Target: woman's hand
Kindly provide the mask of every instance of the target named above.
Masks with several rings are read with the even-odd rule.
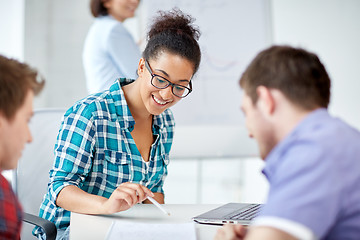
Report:
[[[130,208],[134,205],[143,201],[148,197],[146,196],[154,197],[154,194],[146,187],[139,184],[127,182],[119,185],[114,191],[111,195],[109,199],[105,200],[103,204],[103,211],[108,214],[124,211]]]
[[[247,231],[246,227],[242,226],[243,225],[225,224],[223,227],[218,230],[214,239],[215,240],[240,240],[244,239]]]

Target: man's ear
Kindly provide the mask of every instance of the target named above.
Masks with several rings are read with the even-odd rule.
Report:
[[[146,69],[145,64],[145,60],[144,58],[140,58],[137,71],[139,77],[143,75]]]
[[[265,113],[270,115],[274,112],[275,108],[275,100],[270,89],[264,86],[260,86],[256,89],[258,97],[257,104],[260,109]]]

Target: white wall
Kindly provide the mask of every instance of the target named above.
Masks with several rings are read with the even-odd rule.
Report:
[[[89,1],[79,0],[25,0],[25,32],[24,51],[25,61],[36,67],[44,76],[46,80],[46,85],[40,97],[36,99],[35,107],[63,107],[68,108],[76,101],[87,95],[85,83],[85,79],[82,66],[82,47],[88,29],[93,19],[90,14],[89,5]]]
[[[67,107],[80,98],[86,96],[85,83],[81,60],[82,45],[88,28],[92,21],[88,6],[88,1],[58,0],[49,1],[43,0],[16,0],[10,1],[0,0],[0,53],[23,59],[39,69],[47,79],[47,84],[41,100],[37,106],[52,107]],[[360,51],[360,1],[356,0],[301,0],[271,0],[271,10],[273,18],[272,24],[273,42],[279,44],[289,44],[303,47],[318,54],[326,66],[333,82],[330,111],[346,120],[360,130],[360,117],[359,104],[360,96],[356,93],[360,87],[358,69],[360,69],[360,62],[358,58]],[[138,28],[136,22],[132,26]]]
[[[6,0],[0,0],[0,54],[21,60],[23,60],[24,51],[23,47],[24,37],[24,0],[14,0],[10,1]]]
[[[47,83],[41,98],[37,100],[37,107],[68,107],[75,101],[86,96],[85,80],[81,61],[82,45],[87,31],[93,19],[89,13],[88,1],[58,0],[49,1],[43,0],[18,0],[12,1],[0,0],[1,21],[0,30],[1,36],[8,36],[0,38],[0,53],[6,53],[28,62],[39,69],[47,79]],[[360,129],[360,111],[355,111],[359,108],[360,96],[356,93],[360,86],[358,71],[360,64],[358,58],[360,51],[360,1],[356,0],[301,0],[271,0],[271,5],[273,42],[277,44],[289,44],[303,47],[318,54],[326,66],[333,82],[330,111]],[[139,28],[138,21],[134,20],[128,24],[134,34],[138,33]],[[140,7],[139,22],[144,22],[140,14],[144,12]],[[145,34],[137,34],[136,39]]]

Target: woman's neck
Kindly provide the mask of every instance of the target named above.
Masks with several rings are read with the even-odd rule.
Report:
[[[147,110],[141,98],[140,93],[140,89],[138,83],[140,81],[133,81],[135,82],[129,84],[122,87],[128,106],[132,115],[136,122],[137,121],[145,121],[151,119],[152,119],[153,116]]]

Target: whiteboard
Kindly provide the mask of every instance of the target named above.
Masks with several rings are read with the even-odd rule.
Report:
[[[243,126],[238,125],[234,126],[206,125],[200,126],[201,125],[183,126],[176,126],[175,131],[174,138],[170,154],[171,159],[199,159],[234,158],[249,158],[258,157],[258,148],[255,140],[249,137],[247,129]]]
[[[188,96],[172,107],[177,126],[216,125],[244,125],[244,118],[240,110],[241,98],[242,94],[238,82],[242,72],[257,53],[271,44],[271,27],[270,8],[268,0],[162,0],[143,0],[142,4],[144,9],[142,19],[151,20],[158,10],[169,10],[176,6],[181,9],[184,13],[189,14],[196,19],[195,24],[198,25],[202,34],[199,41],[202,53],[202,59],[198,73],[193,77],[193,92]]]

